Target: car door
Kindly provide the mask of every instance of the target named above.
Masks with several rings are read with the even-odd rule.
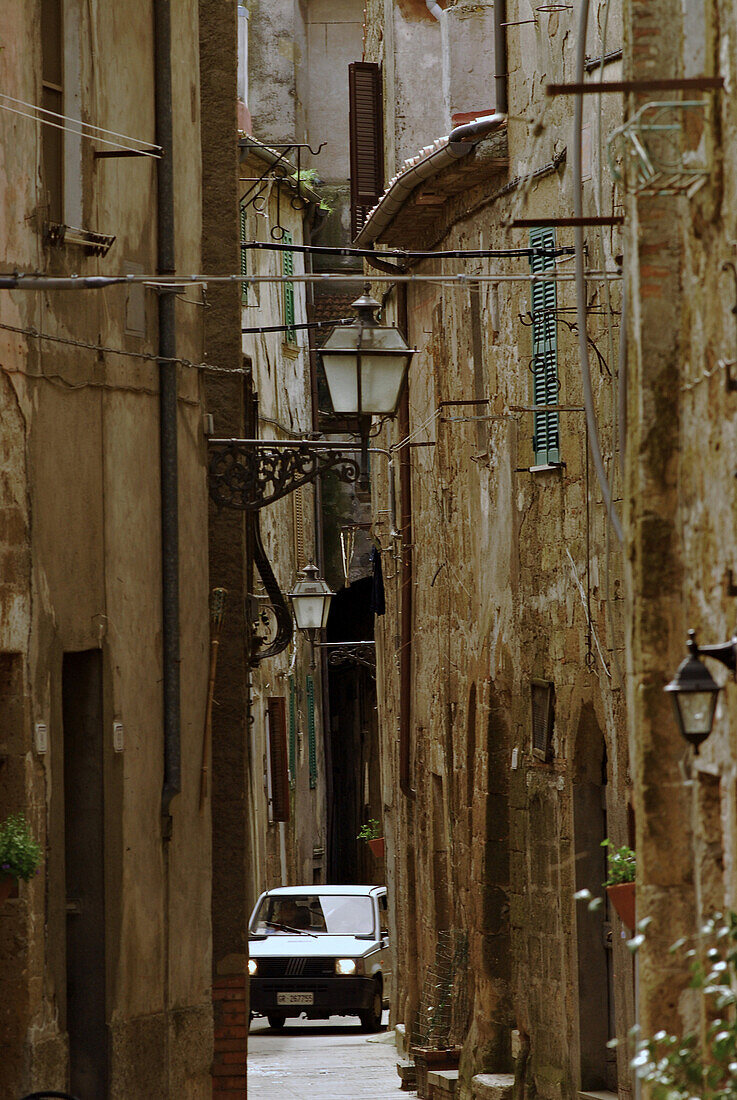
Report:
[[[379,894],[377,899],[379,918],[379,926],[382,946],[381,957],[384,989],[383,995],[386,1002],[391,1002],[393,983],[392,963],[393,959],[393,947],[389,939],[389,918],[387,893]]]

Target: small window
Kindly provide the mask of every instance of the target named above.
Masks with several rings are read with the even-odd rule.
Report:
[[[284,323],[287,328],[285,335],[285,342],[291,345],[296,345],[295,314],[295,287],[292,281],[283,282],[284,308]],[[282,252],[283,274],[288,280],[294,273],[294,257],[291,251]],[[283,243],[290,246],[293,242],[293,238],[291,232],[284,230]]]
[[[552,739],[554,720],[554,686],[552,682],[540,679],[532,679],[531,684],[532,735],[532,757],[547,763],[551,759],[552,751]]]

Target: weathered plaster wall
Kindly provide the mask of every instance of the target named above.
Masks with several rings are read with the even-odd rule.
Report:
[[[161,618],[157,369],[150,361],[66,347],[5,332],[2,336],[3,424],[8,426],[6,481],[12,544],[3,594],[2,652],[21,654],[20,670],[2,704],[23,716],[2,751],[15,780],[3,809],[25,808],[46,852],[41,874],[9,907],[2,952],[15,958],[17,1002],[13,1002],[13,1055],[0,1066],[1,1090],[10,1094],[67,1084],[63,763],[61,671],[63,653],[98,648],[103,652],[107,1023],[111,1038],[111,1095],[208,1095],[212,1039],[210,996],[210,821],[197,810],[198,779],[207,667],[206,491],[199,378],[191,369],[180,373],[179,453],[181,557],[182,794],[172,804],[173,838],[163,844],[159,817],[162,785]],[[93,161],[91,142],[82,143],[81,166],[83,227],[117,236],[105,259],[88,258],[74,246],[48,251],[42,241],[45,201],[38,172],[39,128],[27,120],[3,115],[3,253],[9,266],[88,274],[122,270],[125,260],[156,270],[154,163],[141,159]],[[111,129],[154,140],[153,27],[150,7],[125,3],[80,5],[80,85],[85,117]],[[2,322],[135,353],[156,351],[156,300],[144,291],[145,331],[130,335],[125,289],[86,295],[70,292],[3,294]],[[197,4],[187,0],[173,14],[177,263],[189,271],[200,266],[200,161],[187,153],[199,140]],[[40,43],[37,5],[11,3],[3,14],[2,82],[29,102],[40,102]],[[191,303],[178,305],[178,352],[193,361],[201,359],[200,316]],[[33,723],[49,725],[49,752],[33,753]],[[112,719],[124,722],[124,753],[113,754]]]

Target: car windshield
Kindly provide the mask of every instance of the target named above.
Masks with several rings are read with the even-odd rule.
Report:
[[[375,933],[374,911],[371,897],[365,896],[317,894],[312,895],[278,895],[265,896],[250,927],[253,933],[268,934],[283,934],[285,929],[296,929],[314,934],[351,935],[371,935]]]

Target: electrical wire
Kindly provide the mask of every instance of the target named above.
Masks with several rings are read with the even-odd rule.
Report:
[[[0,93],[0,99],[26,107],[39,114],[35,115],[0,102],[0,109],[71,134],[112,146],[122,151],[135,152],[153,159],[159,159],[163,154],[161,147],[145,141],[91,124],[7,95]],[[124,139],[126,142],[137,143],[137,145],[125,145],[121,142],[108,140],[99,135],[107,134]],[[52,121],[52,118],[63,120],[73,124],[83,129],[74,129],[68,125]],[[90,134],[86,130],[96,131]],[[51,117],[38,117],[39,115]]]
[[[610,484],[604,466],[600,447],[594,406],[588,352],[583,227],[578,224],[574,229],[574,238],[576,250],[575,272],[579,351],[584,399],[589,435],[589,444],[601,491],[611,523],[620,543],[624,543],[624,535],[619,518],[614,507]],[[573,170],[574,214],[577,218],[583,218],[582,151],[583,95],[579,92],[574,98],[574,112],[573,129],[574,135],[572,165]],[[579,19],[576,66],[576,82],[583,83],[584,76],[586,37],[589,17],[589,0],[581,0]]]
[[[534,247],[510,249],[419,251],[394,250],[386,252],[348,247],[284,244],[268,242],[251,241],[242,243],[240,247],[246,250],[259,250],[324,255],[339,257],[360,257],[385,260],[407,260],[464,258],[519,258],[528,259],[534,256],[546,257],[573,256],[576,250],[567,246],[549,250]]]

